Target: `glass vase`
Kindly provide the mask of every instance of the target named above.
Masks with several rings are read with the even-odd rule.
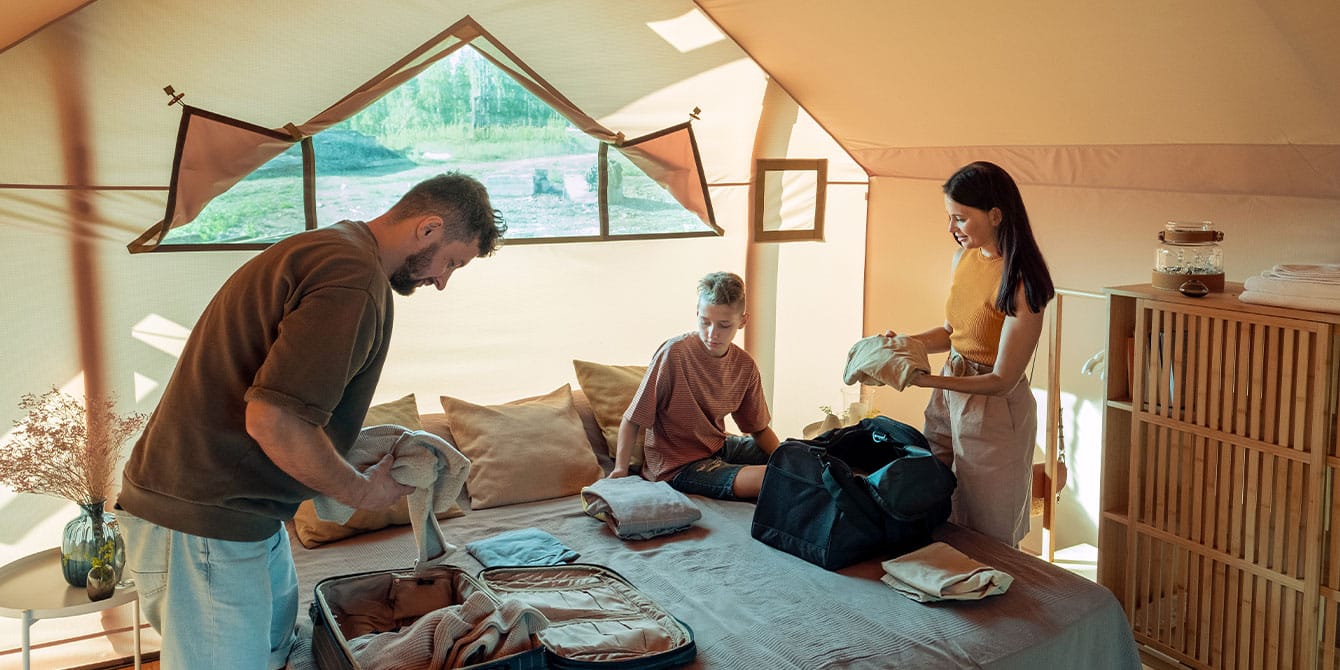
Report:
[[[64,578],[71,586],[86,587],[88,574],[95,566],[109,566],[114,574],[113,583],[120,578],[125,556],[124,544],[115,515],[104,511],[104,500],[90,503],[79,503],[81,514],[66,524],[63,531],[61,550],[61,562]]]

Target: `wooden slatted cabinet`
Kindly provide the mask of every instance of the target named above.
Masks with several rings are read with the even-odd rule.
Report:
[[[1237,300],[1243,286],[1229,283],[1225,292],[1197,299],[1144,285],[1110,288],[1098,566],[1097,581],[1111,589],[1123,605],[1138,642],[1189,667],[1245,669],[1340,668],[1337,634],[1340,623],[1340,535],[1329,528],[1340,513],[1340,498],[1333,489],[1340,456],[1337,452],[1337,387],[1340,383],[1340,315],[1253,305]]]

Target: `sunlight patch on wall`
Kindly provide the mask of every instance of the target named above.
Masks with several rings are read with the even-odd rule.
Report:
[[[132,337],[175,358],[179,358],[191,330],[157,314],[150,314],[133,326],[131,333]],[[137,379],[137,397],[139,390],[139,385]]]
[[[60,391],[66,394],[74,396],[79,398],[83,398],[86,392],[84,373],[81,371],[60,387]]]
[[[680,16],[669,20],[647,22],[648,27],[669,44],[682,53],[687,53],[724,40],[725,36],[708,18],[696,8]]]
[[[138,372],[134,372],[134,391],[136,403],[140,403],[161,385],[159,382]]]
[[[1084,463],[1085,468],[1072,468],[1070,472],[1072,476],[1077,476],[1074,486],[1076,499],[1096,527],[1099,521],[1102,441],[1102,413],[1098,405],[1090,399],[1081,400],[1076,407],[1076,399],[1071,397],[1068,404],[1062,403],[1066,408],[1065,414],[1072,417],[1075,425],[1069,432],[1078,437],[1067,444],[1074,444],[1073,449],[1079,453],[1086,455],[1085,461],[1092,459],[1093,463]]]

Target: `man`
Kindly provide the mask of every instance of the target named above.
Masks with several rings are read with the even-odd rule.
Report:
[[[292,236],[265,250],[238,269],[215,295],[193,330],[160,401],[126,465],[117,512],[127,545],[127,568],[137,583],[146,618],[162,635],[161,665],[164,670],[271,670],[284,667],[294,636],[298,602],[296,574],[284,525],[302,500],[323,494],[355,508],[382,509],[413,490],[390,478],[390,457],[360,473],[344,460],[360,429],[383,366],[392,330],[392,291],[408,296],[420,285],[443,289],[454,271],[495,251],[506,228],[479,181],[453,172],[417,184],[383,215],[365,223],[349,221]]]

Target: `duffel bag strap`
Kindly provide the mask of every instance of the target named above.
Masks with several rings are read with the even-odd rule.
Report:
[[[852,479],[849,471],[835,476],[833,459],[825,455],[820,455],[819,458],[823,466],[821,477],[822,482],[838,507],[843,513],[855,519],[863,519],[875,528],[883,528],[886,512],[871,498],[867,489],[856,484]]]

